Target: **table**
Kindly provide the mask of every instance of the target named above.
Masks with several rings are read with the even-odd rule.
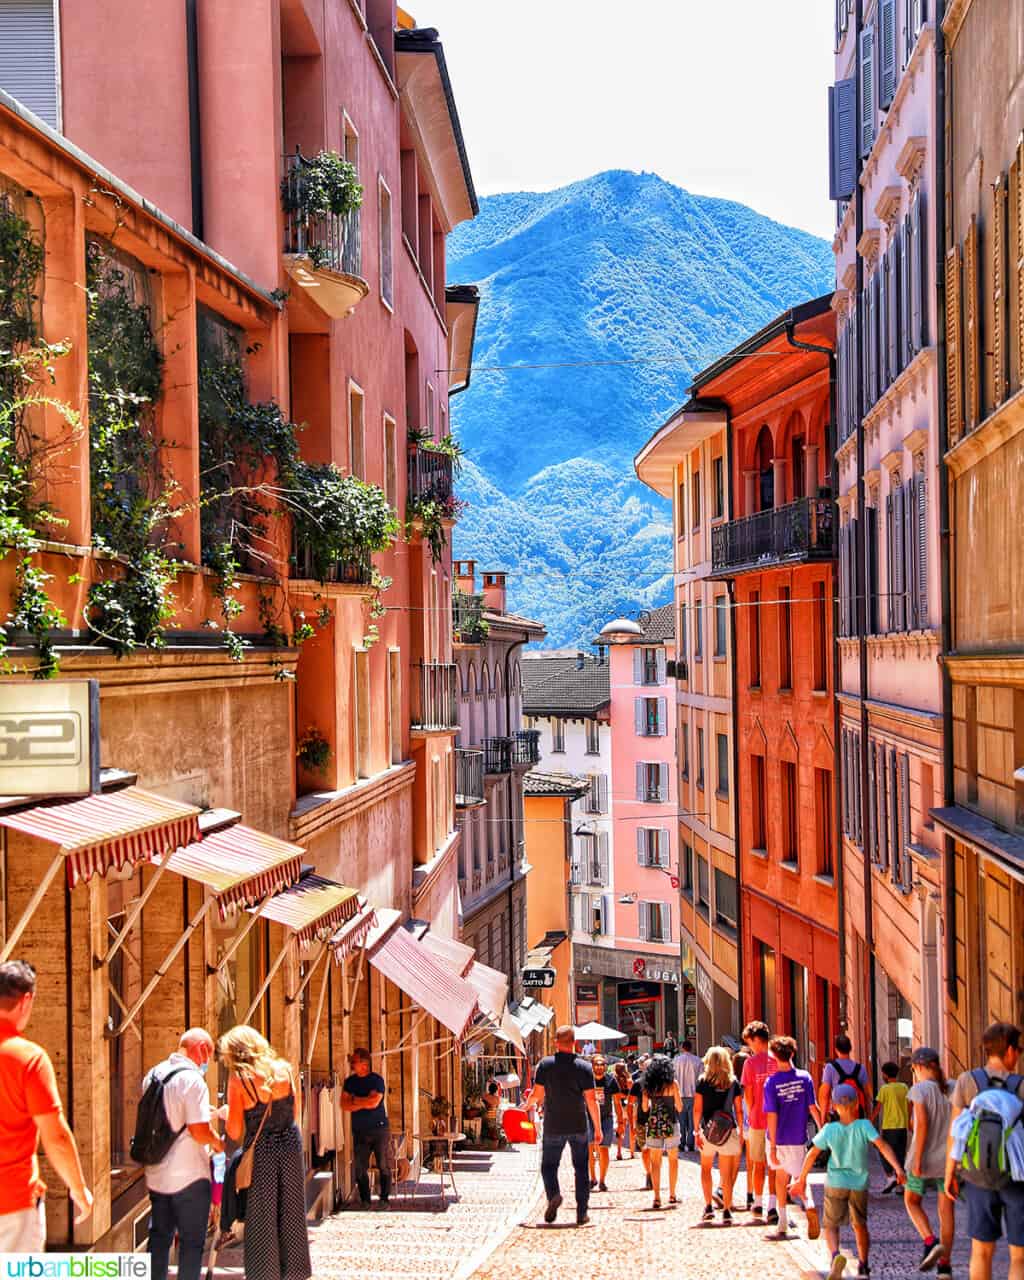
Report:
[[[445,1191],[444,1182],[446,1171],[444,1162],[447,1158],[447,1175],[451,1183],[452,1190],[457,1196],[457,1189],[454,1177],[453,1164],[453,1147],[455,1143],[465,1140],[466,1134],[457,1131],[440,1134],[428,1133],[422,1133],[416,1136],[421,1145],[421,1166],[428,1148],[426,1144],[433,1143],[444,1144],[445,1152],[441,1157],[442,1165],[441,1171],[440,1198],[443,1207],[445,1203]]]

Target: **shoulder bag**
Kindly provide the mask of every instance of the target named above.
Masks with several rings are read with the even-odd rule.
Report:
[[[266,1104],[260,1124],[253,1139],[244,1149],[237,1163],[235,1175],[235,1186],[236,1192],[247,1191],[251,1184],[253,1174],[255,1155],[255,1148],[261,1133],[273,1104],[273,1097]]]

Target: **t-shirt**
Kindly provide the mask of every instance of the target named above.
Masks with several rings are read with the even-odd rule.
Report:
[[[846,1125],[836,1120],[828,1123],[813,1137],[813,1146],[831,1153],[826,1176],[826,1185],[860,1191],[868,1186],[869,1177],[868,1154],[871,1145],[880,1136],[869,1120],[859,1118]]]
[[[535,1075],[535,1083],[545,1089],[544,1103],[545,1135],[565,1135],[586,1133],[588,1126],[588,1112],[584,1093],[596,1087],[592,1067],[583,1059],[571,1053],[557,1052],[539,1062]]]
[[[374,1093],[381,1093],[381,1101],[373,1108],[350,1112],[353,1136],[361,1135],[389,1127],[383,1096],[386,1091],[385,1081],[378,1073],[370,1071],[366,1076],[353,1074],[347,1077],[342,1088],[354,1098],[365,1098]]]
[[[952,1107],[960,1109],[966,1109],[979,1092],[978,1086],[971,1072],[967,1071],[959,1076],[954,1087],[952,1098]],[[986,1069],[987,1075],[993,1079],[997,1078],[1005,1080],[1009,1073],[1004,1067],[993,1070]],[[1024,1078],[1017,1092],[1024,1101]]]
[[[907,1128],[908,1122],[907,1086],[898,1080],[884,1084],[879,1090],[877,1098],[881,1106],[881,1126],[883,1130],[897,1130]]]
[[[941,1087],[934,1079],[916,1082],[907,1093],[908,1103],[920,1103],[924,1108],[927,1120],[927,1132],[924,1148],[921,1154],[921,1178],[944,1178],[948,1130],[951,1117],[951,1103]],[[908,1173],[915,1172],[920,1130],[914,1128],[905,1167]]]
[[[734,1104],[736,1099],[740,1094],[740,1085],[734,1080],[724,1089],[715,1085],[702,1075],[696,1083],[696,1095],[703,1099],[702,1124],[706,1123],[716,1111],[723,1110],[734,1116]]]
[[[602,1122],[612,1116],[614,1108],[614,1095],[620,1092],[620,1087],[612,1072],[608,1072],[599,1080],[595,1073],[594,1080],[595,1097],[599,1107]]]
[[[764,1088],[764,1112],[777,1115],[776,1142],[778,1146],[805,1146],[807,1138],[807,1123],[811,1107],[815,1101],[814,1081],[806,1071],[791,1068],[776,1071],[766,1080]]]
[[[741,1083],[745,1092],[748,1088],[753,1090],[752,1099],[748,1106],[748,1123],[751,1130],[764,1130],[766,1126],[764,1106],[764,1091],[765,1081],[775,1072],[776,1062],[767,1051],[751,1055],[744,1064],[741,1079]]]
[[[850,1083],[850,1079],[842,1082],[835,1066],[836,1062],[846,1073],[851,1073],[862,1089],[866,1089],[868,1077],[865,1067],[861,1064],[856,1063],[854,1059],[843,1057],[836,1057],[827,1063],[823,1072],[822,1082],[833,1089],[841,1082]]]
[[[38,1132],[34,1117],[62,1113],[62,1107],[50,1058],[42,1047],[16,1034],[9,1023],[0,1031],[0,1215],[31,1208],[46,1189],[40,1177],[37,1154]]]
[[[144,1167],[148,1190],[171,1196],[196,1182],[210,1179],[210,1159],[206,1146],[196,1141],[189,1132],[187,1125],[209,1123],[211,1116],[209,1091],[205,1079],[187,1055],[176,1052],[148,1072],[141,1085],[144,1093],[155,1072],[158,1078],[166,1077],[171,1071],[178,1071],[164,1086],[163,1095],[164,1108],[168,1123],[173,1131],[181,1131],[162,1161],[158,1164]]]
[[[674,1060],[674,1073],[676,1082],[682,1097],[694,1097],[696,1081],[702,1070],[702,1061],[695,1055],[686,1051],[681,1051]]]

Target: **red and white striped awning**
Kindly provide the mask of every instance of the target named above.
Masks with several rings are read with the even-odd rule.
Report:
[[[301,878],[304,851],[301,847],[239,824],[211,834],[158,860],[176,874],[201,883],[213,890],[222,919],[235,907],[257,905],[269,893],[278,893],[296,884]]]
[[[349,954],[363,944],[371,930],[376,927],[378,920],[376,909],[360,896],[358,900],[358,908],[356,914],[339,928],[329,940],[329,945],[334,951],[335,957],[339,963]]]
[[[425,933],[421,940],[426,947],[451,968],[460,977],[466,977],[475,960],[475,949],[454,939],[430,932]]]
[[[476,991],[433,953],[404,929],[398,928],[369,953],[370,964],[391,981],[415,1003],[445,1026],[459,1041],[464,1037],[478,1011],[478,1000]]]
[[[319,938],[324,939],[344,923],[358,915],[360,901],[357,891],[315,874],[306,874],[296,884],[277,894],[259,908],[259,915],[285,926],[296,934],[299,943],[305,945]]]
[[[123,789],[51,806],[40,806],[0,816],[0,824],[55,846],[65,854],[68,880],[71,888],[95,875],[156,859],[200,839],[198,808],[130,786]]]

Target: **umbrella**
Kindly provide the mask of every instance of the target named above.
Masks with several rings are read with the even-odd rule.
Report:
[[[591,1021],[575,1028],[575,1038],[580,1041],[589,1041],[622,1040],[628,1038],[626,1034],[599,1023]]]

